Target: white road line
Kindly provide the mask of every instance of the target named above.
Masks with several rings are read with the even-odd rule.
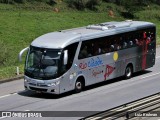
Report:
[[[14,94],[9,94],[2,96],[0,96],[0,99],[3,98],[14,95],[18,94],[16,93],[12,93]]]
[[[160,74],[160,72],[146,76],[145,76],[140,79],[143,79],[154,76]]]
[[[4,98],[5,97],[11,96],[11,94],[7,94],[9,95],[0,96],[0,98]]]

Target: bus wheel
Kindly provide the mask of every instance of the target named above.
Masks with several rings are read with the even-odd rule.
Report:
[[[81,80],[77,80],[75,84],[75,92],[78,93],[82,91],[83,87],[83,82]]]
[[[125,70],[125,77],[126,79],[130,79],[132,77],[133,71],[133,67],[130,65],[128,65]]]

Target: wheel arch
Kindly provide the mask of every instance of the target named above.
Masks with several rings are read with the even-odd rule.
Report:
[[[132,68],[133,73],[134,72],[134,68],[133,63],[128,63],[126,67],[131,66]]]
[[[124,70],[124,75],[125,73],[125,69],[129,66],[133,67],[132,68],[132,71],[134,74],[135,70],[134,72],[135,68],[134,70],[134,64],[131,62],[127,63],[127,64]]]
[[[125,79],[130,79],[132,76],[134,72],[133,64],[132,63],[128,63],[125,68],[125,72],[124,75]]]
[[[80,77],[79,75],[75,81],[76,82],[78,80],[82,81],[82,82],[85,88],[86,84],[85,77],[82,75],[80,75]]]

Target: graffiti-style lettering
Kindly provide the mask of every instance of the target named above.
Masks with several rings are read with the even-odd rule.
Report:
[[[95,67],[99,66],[103,64],[102,60],[98,57],[95,59],[91,58],[88,62],[88,67]]]
[[[99,70],[93,70],[92,73],[93,77],[97,77],[96,76],[103,73],[103,71]]]
[[[103,61],[98,57],[96,58],[91,58],[87,63],[85,62],[80,63],[79,66],[80,69],[86,69],[87,67],[91,68],[92,67],[96,67],[102,65],[103,65]]]

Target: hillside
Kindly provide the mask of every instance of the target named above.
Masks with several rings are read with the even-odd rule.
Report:
[[[18,63],[17,57],[20,50],[27,46],[37,37],[43,34],[54,31],[71,28],[83,26],[90,24],[100,23],[103,22],[130,19],[137,20],[141,20],[153,22],[157,25],[157,33],[159,33],[160,19],[160,7],[158,3],[154,3],[142,4],[141,7],[137,6],[131,6],[131,4],[127,4],[127,8],[125,4],[117,4],[113,2],[109,2],[101,1],[90,6],[86,4],[78,6],[72,3],[68,3],[68,0],[56,0],[56,2],[51,4],[50,1],[43,1],[39,2],[35,1],[29,2],[30,1],[19,2],[12,0],[6,2],[0,4],[0,32],[1,36],[0,41],[1,52],[0,57],[0,79],[9,78],[17,75],[15,74],[16,68],[18,65],[22,74],[23,74],[24,59],[22,63]],[[160,43],[159,34],[157,34],[157,40],[158,44]],[[5,1],[5,0],[0,0],[0,2]]]

